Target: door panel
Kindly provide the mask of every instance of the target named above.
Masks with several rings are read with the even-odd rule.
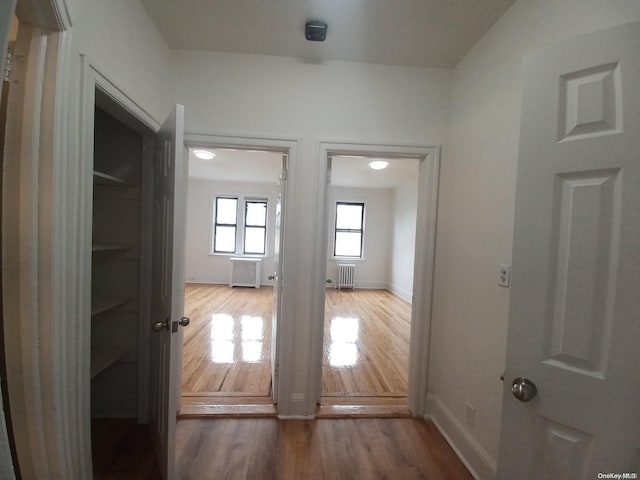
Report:
[[[177,106],[159,131],[154,168],[154,220],[153,243],[154,253],[152,285],[152,318],[154,332],[151,337],[151,367],[150,424],[152,437],[163,478],[175,479],[175,432],[178,403],[176,392],[180,387],[180,350],[182,342],[182,332],[177,321],[183,316],[183,268],[185,205],[183,150],[183,136],[184,110],[181,104]]]
[[[640,395],[640,332],[638,316],[640,309],[640,142],[640,24],[635,23],[582,36],[527,56],[524,65],[524,82],[516,204],[513,269],[500,454],[497,476],[502,479],[595,479],[599,473],[635,472],[640,450],[640,409],[636,400]],[[539,394],[527,403],[517,401],[511,392],[513,378],[524,376],[536,383]]]
[[[278,390],[279,376],[278,342],[279,320],[282,316],[282,264],[281,257],[282,240],[284,237],[284,202],[286,191],[288,160],[288,154],[283,154],[282,172],[279,181],[279,188],[276,201],[276,212],[274,230],[274,235],[275,239],[273,257],[275,266],[273,291],[274,297],[272,324],[271,358],[272,376],[272,399],[274,404],[278,404]]]

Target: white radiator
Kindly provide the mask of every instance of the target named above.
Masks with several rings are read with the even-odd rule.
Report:
[[[230,259],[231,265],[230,269],[229,282],[230,287],[238,286],[243,287],[252,287],[259,288],[261,284],[261,259],[255,258],[240,258],[234,257]]]
[[[338,276],[336,284],[336,289],[346,288],[355,289],[355,264],[338,264]]]

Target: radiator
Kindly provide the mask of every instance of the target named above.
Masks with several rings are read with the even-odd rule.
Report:
[[[355,289],[355,264],[338,264],[338,276],[336,284],[336,289],[346,288]]]
[[[252,287],[259,288],[261,283],[261,259],[251,258],[238,258],[234,257],[230,259],[231,265],[229,279],[229,286]]]

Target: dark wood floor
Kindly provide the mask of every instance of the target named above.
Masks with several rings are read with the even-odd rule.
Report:
[[[162,479],[153,453],[150,435],[146,425],[138,425],[135,419],[92,419],[92,455],[94,480],[115,480]]]
[[[217,479],[232,480],[322,480],[372,480],[385,479],[472,480],[471,476],[431,421],[408,418],[284,420],[266,418],[256,419],[183,419],[178,422],[176,439],[178,478],[185,480]],[[157,469],[150,468],[154,458],[147,438],[139,428],[127,428],[125,433],[116,434],[114,423],[107,422],[104,426],[111,437],[118,436],[119,448],[113,450],[114,455],[104,455],[100,448],[93,462],[102,466],[96,479],[122,479],[155,480],[160,478]]]

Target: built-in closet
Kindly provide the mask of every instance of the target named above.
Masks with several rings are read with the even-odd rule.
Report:
[[[130,418],[144,424],[148,421],[150,306],[151,252],[152,248],[150,231],[152,214],[151,195],[153,133],[102,92],[96,89],[94,128],[91,299],[91,413],[93,418]]]

